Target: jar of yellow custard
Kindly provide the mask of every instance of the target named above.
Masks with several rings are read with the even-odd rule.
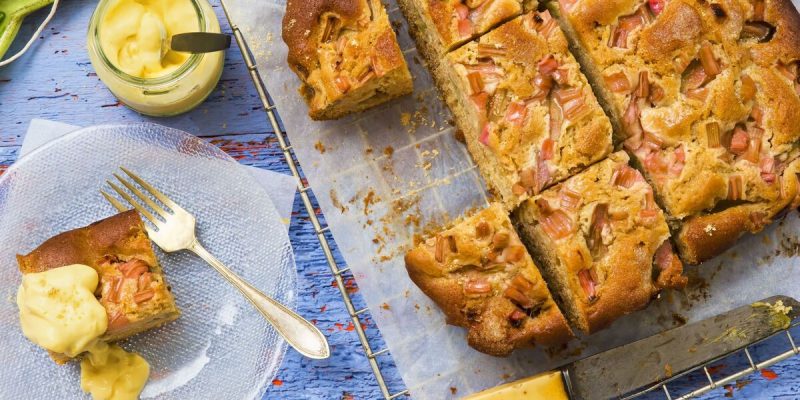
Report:
[[[90,59],[98,76],[121,102],[140,113],[153,116],[170,116],[186,112],[203,102],[216,86],[220,78],[224,62],[224,52],[195,54],[172,51],[162,51],[162,47],[173,35],[190,32],[207,32],[220,33],[219,21],[207,0],[101,0],[92,16],[87,37],[87,46]]]

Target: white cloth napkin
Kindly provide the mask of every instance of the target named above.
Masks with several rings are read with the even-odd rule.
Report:
[[[248,166],[242,166],[260,183],[268,195],[279,214],[284,224],[288,225],[290,220],[297,187],[297,183],[293,176]],[[80,128],[76,126],[48,120],[38,119],[32,119],[25,136],[19,153],[20,157],[51,141]]]

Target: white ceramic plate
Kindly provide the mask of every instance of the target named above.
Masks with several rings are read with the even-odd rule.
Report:
[[[27,340],[19,328],[15,296],[20,280],[15,254],[28,252],[53,235],[112,215],[116,212],[97,192],[120,166],[125,166],[153,184],[193,214],[198,219],[198,237],[205,247],[255,286],[290,307],[294,306],[296,273],[291,247],[286,230],[266,193],[237,162],[216,147],[180,131],[155,124],[101,126],[82,129],[44,146],[17,161],[0,179],[0,391],[1,397],[20,399],[88,398],[79,388],[79,370],[78,365],[56,366],[44,351]],[[156,249],[182,314],[178,320],[159,329],[128,339],[122,346],[143,355],[151,363],[151,376],[141,398],[224,399],[260,399],[280,364],[287,345],[238,292],[199,258],[187,253],[165,254]]]

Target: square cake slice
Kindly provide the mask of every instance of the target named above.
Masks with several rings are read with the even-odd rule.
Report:
[[[109,321],[107,331],[100,339],[107,342],[113,342],[162,325],[176,319],[180,314],[147,235],[140,217],[136,211],[130,210],[96,222],[88,226],[61,233],[47,240],[27,255],[17,255],[19,269],[23,274],[39,272],[74,264],[82,264],[97,270],[99,281],[96,297],[106,310]],[[62,354],[51,353],[52,358],[60,365],[70,359]]]
[[[604,161],[524,202],[514,215],[519,232],[541,264],[544,274],[571,323],[587,333],[595,332],[606,327],[619,317],[645,307],[662,288],[682,288],[688,280],[682,275],[683,268],[679,258],[673,254],[669,231],[664,215],[655,203],[652,189],[639,172],[628,165],[629,158],[625,152],[616,152]]]
[[[282,28],[282,37],[288,48],[288,64],[302,81],[300,92],[309,106],[309,114],[312,119],[319,120],[336,119],[351,113],[358,112],[412,92],[413,84],[410,73],[385,9],[380,0],[288,0]]]
[[[441,77],[442,90],[459,127],[463,131],[467,146],[489,187],[503,202],[508,209],[512,209],[525,199],[602,159],[612,151],[612,128],[573,56],[569,53],[566,38],[548,11],[525,14],[498,27],[480,38],[448,54],[437,75]]]
[[[567,342],[573,335],[564,317],[552,298],[546,283],[515,231],[508,216],[501,205],[495,203],[482,211],[429,238],[405,255],[407,272],[417,286],[441,308],[449,324],[468,328],[468,344],[481,352],[498,356],[508,356],[514,349],[534,345],[550,346]]]
[[[698,263],[722,252],[745,232],[755,233],[797,203],[796,161],[800,152],[800,82],[797,77],[800,58],[800,16],[789,0],[735,0],[719,2],[696,0],[656,0],[642,1],[563,0],[549,3],[562,15],[561,21],[576,47],[576,52],[605,105],[624,145],[655,189],[657,199],[664,207],[675,231],[681,256],[689,263]]]
[[[411,33],[417,44],[418,49],[430,68],[434,68],[446,53],[471,40],[487,32],[496,26],[521,14],[523,10],[523,0],[397,0],[400,7],[409,23]]]

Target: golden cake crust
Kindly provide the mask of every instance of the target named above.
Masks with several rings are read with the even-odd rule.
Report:
[[[466,219],[430,238],[406,254],[405,261],[409,275],[416,285],[440,307],[450,324],[468,328],[468,343],[476,349],[491,355],[506,356],[515,349],[536,344],[547,346],[563,343],[573,337],[564,317],[554,302],[545,282],[519,239],[502,207],[495,203],[488,208]]]

